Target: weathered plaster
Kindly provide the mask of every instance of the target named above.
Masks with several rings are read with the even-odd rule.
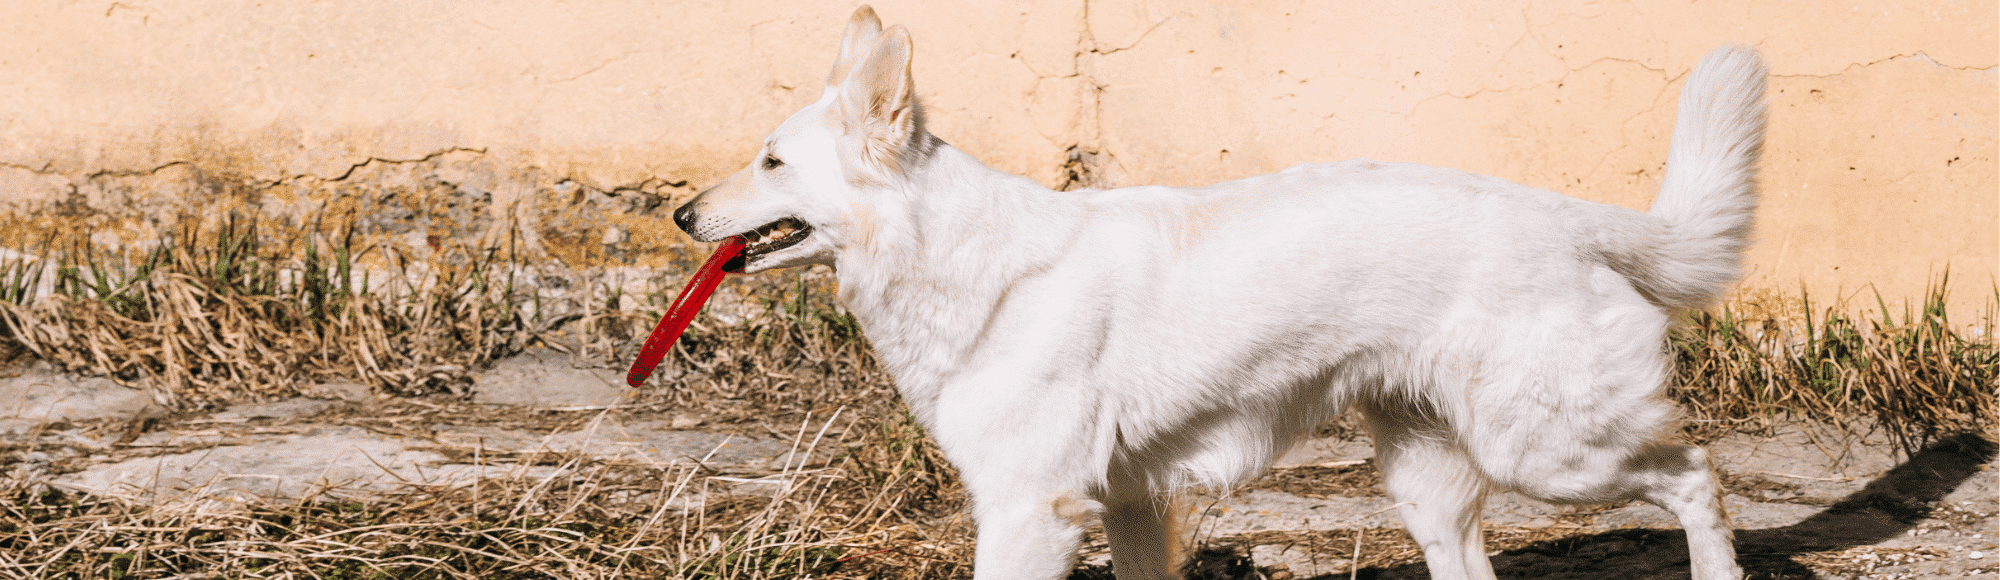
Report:
[[[1641,209],[1649,203],[1664,159],[1680,81],[1707,50],[1725,41],[1756,44],[1773,63],[1772,121],[1751,287],[1851,292],[1872,284],[1890,298],[1918,295],[1929,274],[1951,265],[1960,309],[1973,316],[1996,276],[1996,132],[1996,4],[1991,0],[1923,3],[1539,1],[1504,5],[1445,2],[1373,4],[1297,2],[1234,6],[1184,0],[1066,0],[955,4],[893,0],[875,5],[889,22],[908,25],[917,39],[916,80],[936,133],[996,166],[1054,184],[1076,174],[1102,184],[1198,184],[1353,156],[1446,165]],[[246,211],[293,219],[331,210],[371,214],[380,235],[410,241],[520,221],[565,262],[663,264],[662,251],[681,240],[659,210],[744,164],[767,129],[818,94],[849,5],[610,1],[578,6],[524,1],[449,3],[158,0],[87,2],[15,2],[0,30],[0,230],[0,248],[24,249],[55,232],[89,232],[99,244],[143,243],[183,213]]]

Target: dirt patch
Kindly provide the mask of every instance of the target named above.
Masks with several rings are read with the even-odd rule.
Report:
[[[1362,460],[1346,465],[1322,466],[1304,466],[1288,468],[1277,468],[1246,488],[1278,491],[1301,497],[1321,499],[1334,496],[1382,496],[1382,486],[1380,474],[1371,460]]]

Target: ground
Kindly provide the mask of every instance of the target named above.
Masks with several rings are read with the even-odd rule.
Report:
[[[229,407],[215,412],[174,414],[157,410],[144,394],[102,379],[78,378],[33,365],[0,372],[0,475],[15,482],[30,482],[78,493],[222,511],[250,502],[328,497],[364,498],[372,491],[412,485],[465,486],[490,477],[560,478],[579,455],[638,466],[699,463],[708,481],[703,493],[673,496],[678,509],[731,496],[767,493],[774,473],[827,461],[825,417],[778,424],[736,420],[724,423],[694,412],[637,412],[619,405],[630,397],[615,369],[596,368],[559,353],[541,351],[510,358],[477,375],[467,396],[381,399],[359,384],[318,384],[304,397]],[[1989,435],[1962,434],[1907,455],[1865,430],[1790,422],[1761,432],[1728,435],[1708,444],[1725,486],[1743,565],[1754,578],[1958,578],[1999,572],[2000,480]],[[1199,548],[1193,576],[1207,578],[1427,578],[1373,470],[1370,443],[1351,429],[1329,429],[1286,455],[1271,474],[1241,489],[1186,497],[1189,530]],[[1491,499],[1485,514],[1489,552],[1502,578],[1684,578],[1687,573],[1683,535],[1662,510],[1643,504],[1558,508],[1502,492]],[[1109,578],[1108,555],[1100,535],[1092,532],[1073,578]]]

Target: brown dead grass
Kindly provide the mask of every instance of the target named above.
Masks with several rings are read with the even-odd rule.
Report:
[[[0,327],[10,342],[68,371],[106,377],[150,393],[173,408],[200,408],[224,401],[295,395],[304,384],[335,379],[354,379],[394,394],[425,394],[463,388],[472,368],[514,351],[532,334],[518,308],[524,297],[500,276],[524,260],[511,234],[458,243],[428,253],[425,261],[384,260],[396,269],[372,286],[366,274],[356,283],[353,257],[368,250],[346,246],[326,247],[314,236],[290,245],[265,237],[256,221],[229,219],[202,228],[200,219],[186,218],[182,229],[142,257],[128,261],[75,241],[57,260],[51,293],[30,297],[45,268],[19,262],[0,272],[0,280],[16,282],[5,293],[18,299],[0,301]],[[352,228],[333,236],[353,238]]]
[[[1710,432],[1760,428],[1777,419],[1810,419],[1884,431],[1908,453],[1954,433],[1971,431],[1993,436],[1992,426],[2000,422],[1995,400],[1995,386],[2000,384],[2000,351],[1992,340],[1996,327],[1993,315],[2000,312],[2000,289],[1995,289],[1990,313],[1976,325],[1959,325],[1950,320],[1945,309],[1948,276],[1940,278],[1922,298],[1897,316],[1878,295],[1876,317],[1858,319],[1844,303],[1817,307],[1803,294],[1793,307],[1748,316],[1740,305],[1726,305],[1714,312],[1694,312],[1671,339],[1679,360],[1673,396],[1688,411],[1696,427]],[[1967,330],[1982,338],[1967,337]]]

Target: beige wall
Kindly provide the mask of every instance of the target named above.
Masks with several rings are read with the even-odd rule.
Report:
[[[1875,285],[1891,298],[1918,295],[1927,277],[1950,265],[1961,316],[1978,315],[1996,277],[2000,187],[1996,166],[1996,20],[1995,2],[1748,2],[1286,3],[1072,0],[1011,3],[877,2],[884,19],[913,29],[919,90],[931,106],[934,133],[999,167],[1055,184],[1074,148],[1107,184],[1195,184],[1273,171],[1298,163],[1360,157],[1451,166],[1642,209],[1657,186],[1680,82],[1705,51],[1726,41],[1763,48],[1774,72],[1764,207],[1748,286],[1793,291],[1803,282],[1821,296]],[[813,2],[260,2],[248,0],[24,1],[11,2],[0,30],[0,247],[22,249],[54,228],[93,233],[103,245],[146,240],[175,213],[223,205],[296,218],[328,207],[373,217],[379,233],[410,238],[473,234],[511,217],[527,221],[558,258],[653,264],[676,238],[662,209],[747,161],[764,132],[817,94],[850,5]]]

